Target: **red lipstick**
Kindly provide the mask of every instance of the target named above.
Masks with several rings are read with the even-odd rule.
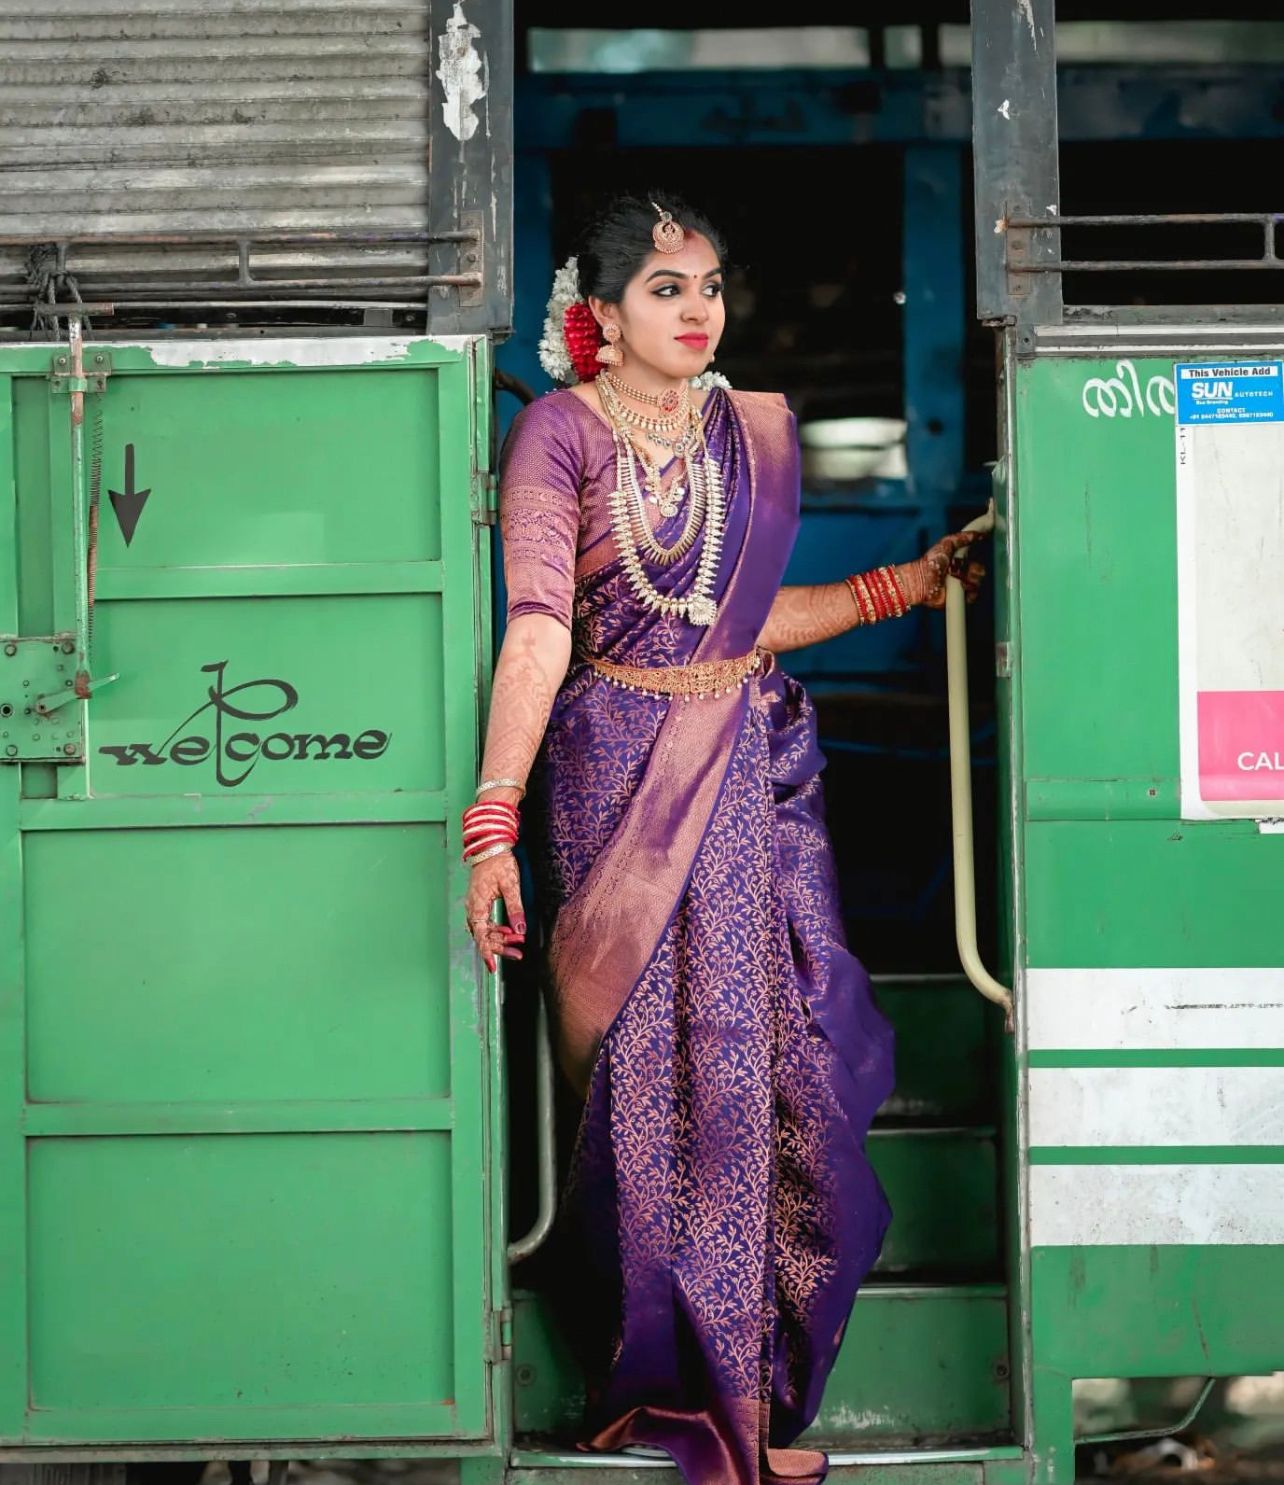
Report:
[[[704,350],[709,342],[709,335],[700,333],[689,333],[675,338],[680,342],[694,349]]]

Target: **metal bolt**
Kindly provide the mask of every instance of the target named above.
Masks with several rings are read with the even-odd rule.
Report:
[[[0,705],[0,716],[7,717],[11,716],[13,713],[13,705],[8,703],[4,703]]]
[[[61,649],[62,653],[70,655],[75,651],[75,644],[73,640],[69,639],[64,639],[61,644]]]
[[[76,754],[76,748],[75,743],[68,743],[64,744],[62,750],[65,755],[72,756]]]
[[[16,756],[18,752],[17,746],[13,744],[8,744],[5,749],[6,756],[12,757]]]
[[[29,688],[31,683],[29,679],[24,679],[23,684],[23,688]]]
[[[40,733],[32,733],[32,740],[38,742],[40,739]]]
[[[7,642],[4,647],[4,652],[7,657],[14,657],[17,653],[17,644],[12,642]]]
[[[65,688],[72,688],[74,684],[73,680],[71,678],[67,678],[64,683]]]
[[[104,363],[104,355],[100,353],[96,353],[93,359],[95,364],[100,365]]]

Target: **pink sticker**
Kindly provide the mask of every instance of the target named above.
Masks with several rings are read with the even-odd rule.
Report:
[[[1284,800],[1284,691],[1226,691],[1198,693],[1198,730],[1200,795],[1207,800]]]

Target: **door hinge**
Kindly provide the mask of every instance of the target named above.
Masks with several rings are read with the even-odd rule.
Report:
[[[995,644],[995,673],[997,679],[1011,679],[1013,675],[1013,646],[1011,642],[1003,641]]]
[[[51,394],[69,394],[77,391],[103,394],[108,379],[112,373],[111,354],[105,351],[86,349],[84,353],[84,376],[78,377],[72,374],[72,358],[70,352],[59,352],[52,357],[49,375]]]
[[[496,523],[498,510],[498,482],[494,475],[485,471],[477,471],[473,478],[473,519],[475,524],[492,526]]]
[[[513,1312],[511,1306],[506,1306],[498,1310],[492,1311],[493,1323],[493,1335],[492,1356],[495,1361],[507,1361],[511,1359],[512,1351],[512,1338]]]

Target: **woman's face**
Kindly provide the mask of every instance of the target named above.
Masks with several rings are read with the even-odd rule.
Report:
[[[683,249],[676,253],[652,252],[629,284],[619,305],[592,298],[589,302],[600,322],[614,321],[623,333],[618,345],[624,352],[623,374],[647,372],[669,380],[687,379],[704,371],[713,357],[725,326],[722,265],[709,241],[688,231]]]

